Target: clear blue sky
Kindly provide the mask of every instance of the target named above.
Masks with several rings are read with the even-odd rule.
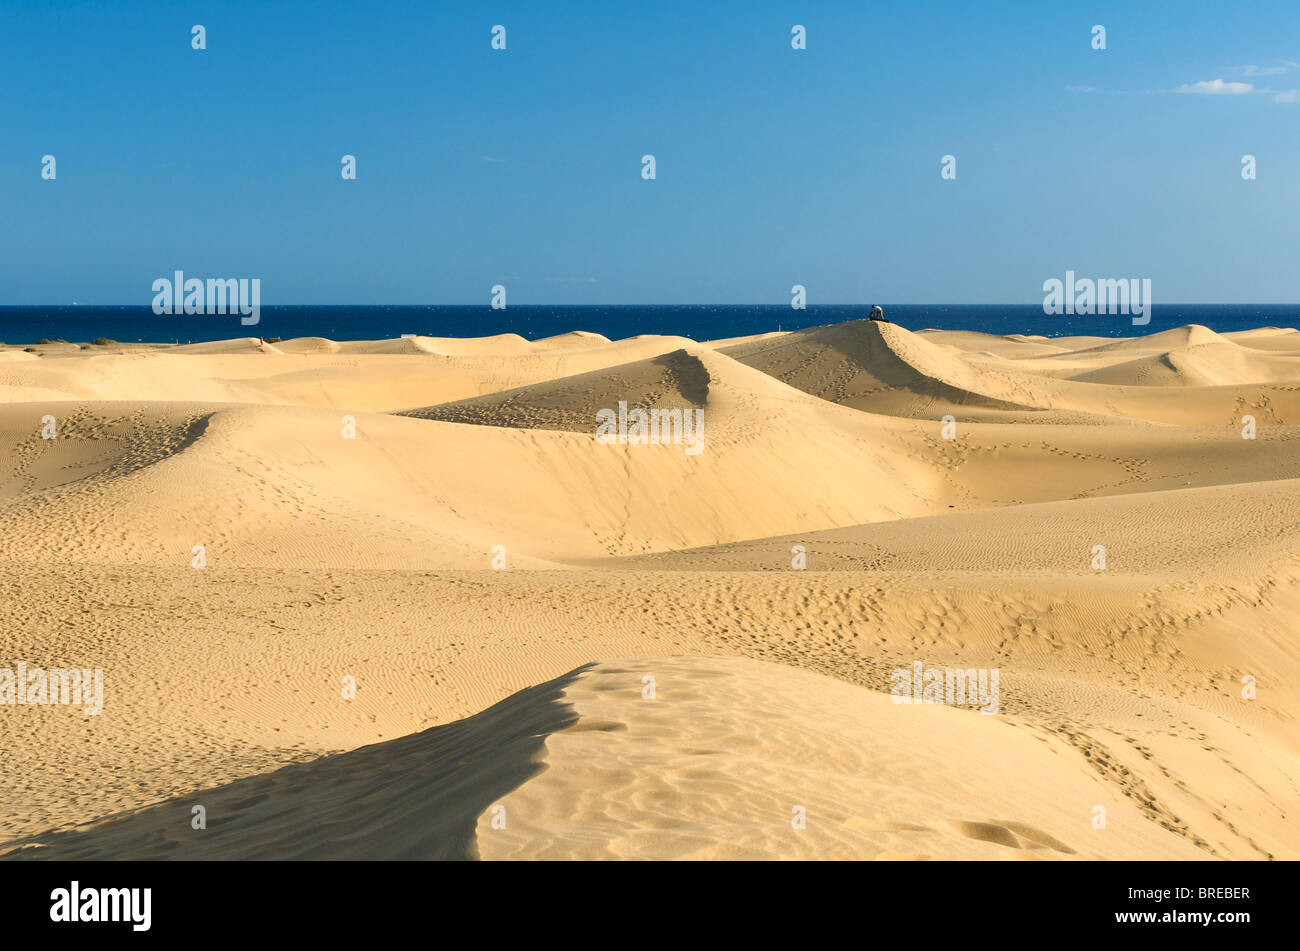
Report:
[[[1300,45],[1300,3],[813,2],[645,3],[36,2],[3,0],[0,20],[0,303],[150,303],[152,280],[179,268],[194,277],[261,277],[263,303],[486,304],[492,284],[506,284],[510,303],[789,303],[791,284],[806,284],[809,303],[1040,303],[1042,282],[1071,268],[1084,277],[1150,277],[1156,302],[1289,302],[1300,301],[1300,100]],[[340,179],[343,154],[357,156],[358,180]],[[191,25],[207,27],[207,51],[191,50]],[[640,157],[655,154],[658,179],[642,181]],[[957,156],[957,180],[940,179],[942,155]],[[1092,25],[1107,27],[1107,51],[1091,49]],[[807,50],[791,50],[792,25],[807,27]],[[41,180],[41,156],[56,156],[57,180]],[[1241,157],[1257,158],[1258,180],[1242,181]],[[506,26],[507,50],[492,51],[490,29]]]

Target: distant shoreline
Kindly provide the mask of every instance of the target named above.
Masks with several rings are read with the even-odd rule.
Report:
[[[607,343],[654,337],[681,337],[704,346],[735,339],[760,337],[777,332],[788,333],[855,322],[865,317],[808,327],[711,337],[692,337],[682,334],[635,334],[624,337],[610,337],[578,327],[542,337],[529,338],[516,333],[446,335],[436,334],[408,334],[386,337],[340,337],[311,333],[287,338],[241,333],[207,339],[178,339],[153,341],[123,340],[101,337],[84,340],[42,337],[32,342],[0,342],[0,352],[25,351],[39,353],[69,354],[84,352],[114,353],[231,344],[247,352],[285,344],[294,345],[291,353],[301,352],[298,346],[306,342],[343,346],[362,344],[401,346],[404,339],[411,338],[410,349],[385,351],[392,355],[415,355],[436,353],[415,341],[436,343],[440,341],[488,341],[532,345],[581,336],[591,337],[593,342]],[[1065,333],[1056,335],[1001,333],[966,328],[938,327],[909,328],[895,321],[883,321],[914,333],[982,334],[991,338],[1056,339],[1095,337],[1100,340],[1135,339],[1178,331],[1207,331],[1214,334],[1296,333],[1297,327],[1264,325],[1225,330],[1198,323],[1156,328],[1136,327],[1128,334]]]
[[[33,346],[42,339],[91,343],[100,338],[129,344],[163,346],[257,337],[289,340],[308,336],[345,341],[398,339],[404,334],[444,338],[473,338],[512,334],[534,341],[581,329],[614,340],[644,335],[680,336],[703,341],[828,325],[867,317],[871,305],[809,305],[801,310],[785,305],[573,305],[513,305],[497,311],[488,306],[432,305],[266,305],[256,325],[243,326],[237,316],[156,316],[148,305],[0,306],[0,340],[8,345]],[[1190,325],[1204,326],[1221,333],[1269,327],[1300,327],[1300,304],[1163,305],[1156,301],[1149,325],[1136,326],[1124,315],[1046,316],[1041,305],[883,305],[885,320],[907,328],[968,331],[998,336],[1021,335],[1051,338],[1085,336],[1117,338],[1138,336]]]

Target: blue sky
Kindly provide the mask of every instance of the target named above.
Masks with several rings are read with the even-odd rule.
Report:
[[[510,304],[788,303],[792,284],[806,285],[809,303],[1039,303],[1048,277],[1150,277],[1156,302],[1292,302],[1300,300],[1300,100],[1300,44],[1300,4],[983,2],[595,3],[93,3],[5,1],[0,7],[0,303],[150,303],[152,280],[182,268],[191,277],[261,277],[263,303],[487,304],[491,285],[505,284]],[[191,25],[206,26],[207,50],[191,50]],[[657,180],[641,179],[641,155],[656,155]],[[357,180],[340,178],[342,155],[357,156]],[[490,49],[492,25],[506,26],[507,50]],[[807,27],[807,50],[791,50],[792,25]],[[940,179],[942,155],[957,157],[957,179]],[[1106,26],[1107,50],[1091,49],[1092,25]],[[1242,155],[1256,156],[1257,180],[1241,179]],[[57,179],[41,180],[41,157],[55,155]]]

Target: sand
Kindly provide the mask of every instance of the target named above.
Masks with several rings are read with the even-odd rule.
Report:
[[[1284,327],[1223,334],[1196,325],[1135,338],[995,336],[860,322],[712,342],[671,336],[365,340],[236,340],[193,346],[0,347],[0,749],[7,775],[0,807],[0,856],[15,858],[487,858],[1267,859],[1300,857],[1300,694],[1300,333]],[[102,668],[104,707],[4,703],[3,668]],[[596,413],[626,405],[704,416],[702,448],[601,442]],[[899,703],[895,685],[919,663],[925,671],[997,672],[996,712],[982,702]]]

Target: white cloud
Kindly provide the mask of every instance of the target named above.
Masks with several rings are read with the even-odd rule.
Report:
[[[1280,103],[1300,103],[1300,89],[1291,89],[1293,90],[1278,92],[1275,96],[1274,101]]]
[[[1173,91],[1177,93],[1183,93],[1213,95],[1238,95],[1252,93],[1256,91],[1252,84],[1232,81],[1225,82],[1222,78],[1209,81],[1203,81],[1180,86]]]
[[[1068,92],[1077,93],[1092,93],[1097,91],[1096,87],[1085,85],[1069,85],[1066,87]]]

